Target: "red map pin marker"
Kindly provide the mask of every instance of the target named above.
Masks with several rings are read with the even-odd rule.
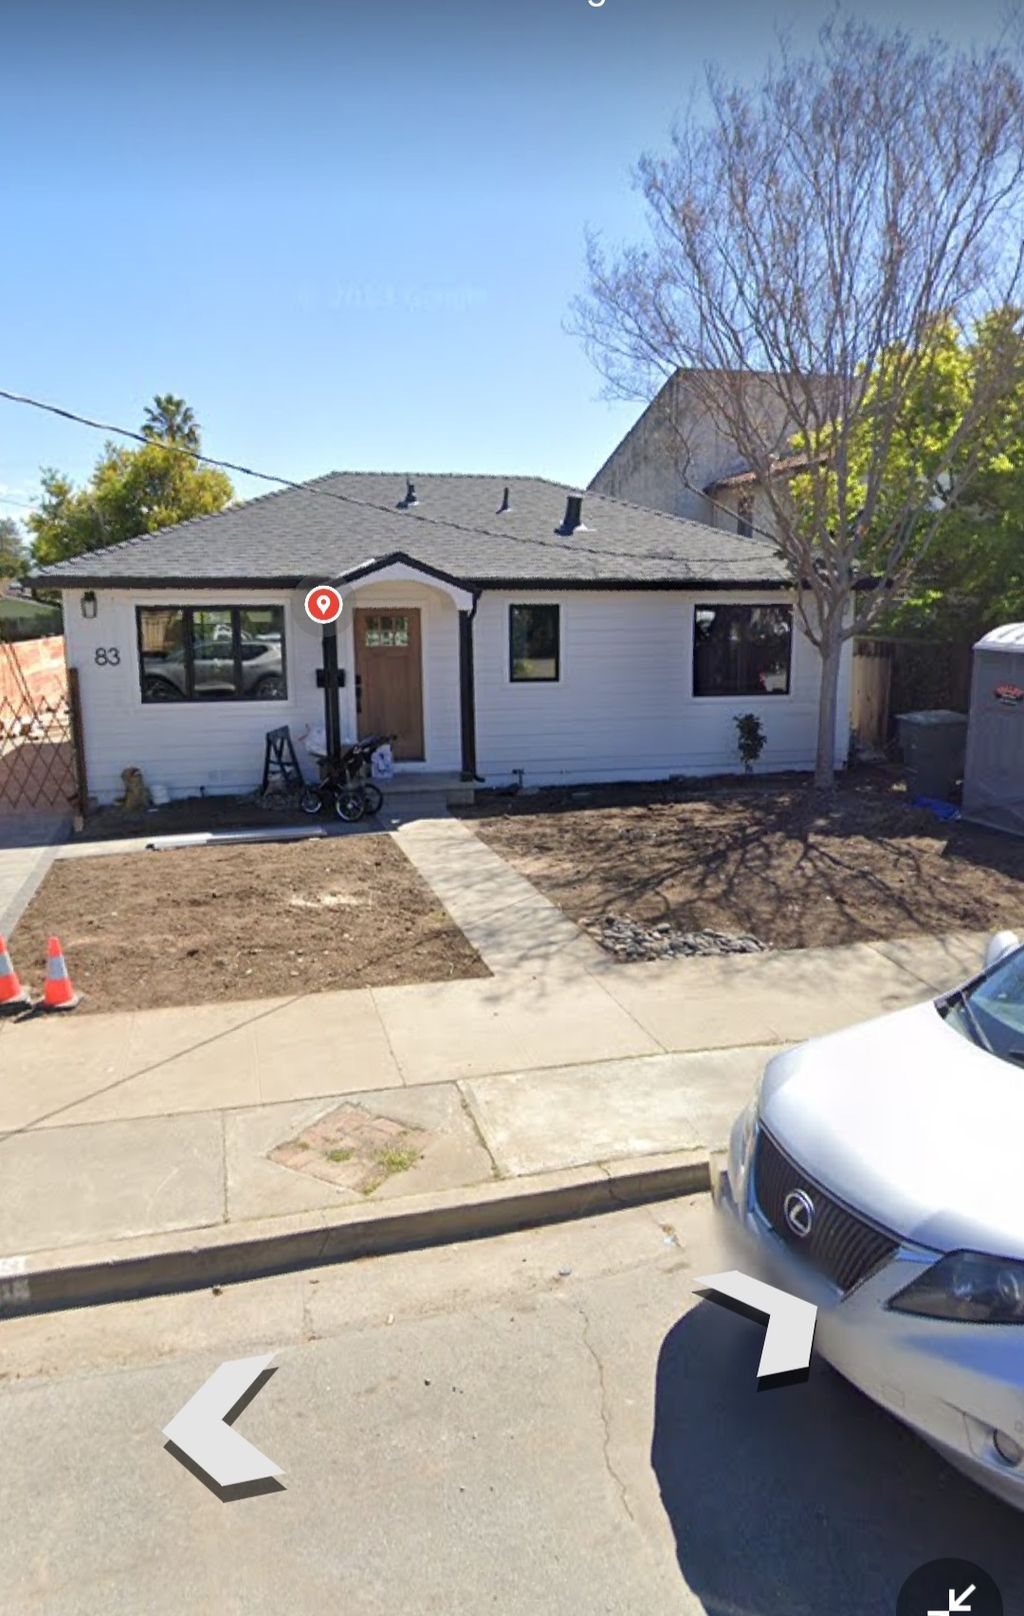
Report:
[[[336,589],[328,585],[316,586],[307,593],[304,604],[307,615],[314,622],[325,625],[335,622],[341,615],[343,607],[342,598]]]

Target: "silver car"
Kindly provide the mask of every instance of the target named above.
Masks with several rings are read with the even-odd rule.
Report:
[[[769,1061],[752,1102],[733,1127],[728,1153],[712,1162],[712,1190],[738,1266],[817,1305],[816,1350],[858,1388],[913,1428],[974,1480],[1024,1509],[1024,1198],[1020,1154],[1024,1131],[1024,950],[1013,933],[998,933],[988,944],[984,973],[948,995],[800,1045]]]
[[[285,699],[286,689],[280,640],[243,639],[240,644],[242,696],[259,700]],[[224,637],[196,644],[193,651],[194,695],[199,698],[221,698],[236,694],[234,657],[231,639]],[[164,654],[144,654],[142,691],[145,702],[183,700],[187,692],[187,669],[183,647]]]

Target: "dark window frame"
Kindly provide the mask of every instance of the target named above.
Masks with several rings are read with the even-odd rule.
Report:
[[[794,609],[791,603],[704,601],[694,604],[692,623],[691,698],[700,701],[714,700],[721,701],[768,700],[775,701],[792,697],[794,637]],[[741,611],[771,611],[785,614],[788,624],[788,639],[784,689],[773,691],[763,689],[740,691],[719,690],[715,691],[698,689],[698,612],[723,611],[734,613]]]
[[[164,706],[228,704],[256,700],[278,704],[289,700],[289,683],[287,665],[286,607],[280,602],[262,603],[249,602],[238,605],[219,603],[202,604],[158,603],[138,604],[135,609],[139,692],[142,706]],[[143,639],[143,612],[181,612],[183,621],[183,662],[186,688],[177,702],[166,702],[145,696],[144,685],[146,675]],[[279,610],[281,617],[281,673],[285,687],[284,696],[252,698],[245,695],[243,685],[243,659],[241,653],[241,615],[246,612]],[[235,688],[232,694],[201,696],[195,695],[195,614],[230,613],[232,657]]]
[[[737,500],[737,535],[743,537],[753,537],[754,497],[752,493],[739,493]]]
[[[508,662],[509,682],[529,685],[561,682],[562,660],[561,604],[557,602],[520,602],[508,604]],[[553,675],[529,675],[517,674],[513,632],[514,613],[518,611],[539,611],[551,611],[555,612],[555,651],[554,656],[555,670]]]

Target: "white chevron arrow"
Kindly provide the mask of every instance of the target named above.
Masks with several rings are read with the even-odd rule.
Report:
[[[694,1289],[708,1291],[712,1300],[731,1300],[767,1317],[767,1328],[757,1373],[757,1379],[795,1373],[809,1368],[817,1311],[816,1306],[736,1270],[696,1279]]]
[[[957,1596],[954,1589],[949,1589],[949,1601],[947,1610],[929,1612],[927,1616],[955,1616],[955,1613],[966,1613],[971,1611],[971,1605],[963,1603],[975,1592],[976,1585],[972,1584]]]
[[[218,1368],[165,1427],[162,1433],[222,1488],[271,1478],[282,1473],[280,1468],[225,1423],[225,1419],[274,1358],[272,1354],[224,1362]]]

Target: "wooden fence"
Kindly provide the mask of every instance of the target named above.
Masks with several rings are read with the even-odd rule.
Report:
[[[856,736],[859,749],[869,751],[884,751],[889,738],[890,708],[893,668],[892,647],[885,642],[857,641],[852,663],[851,702],[851,726]]]
[[[894,742],[897,715],[905,712],[940,709],[966,712],[969,705],[971,654],[970,644],[887,639],[857,639],[853,652],[851,691],[851,724],[861,750],[884,751]]]

